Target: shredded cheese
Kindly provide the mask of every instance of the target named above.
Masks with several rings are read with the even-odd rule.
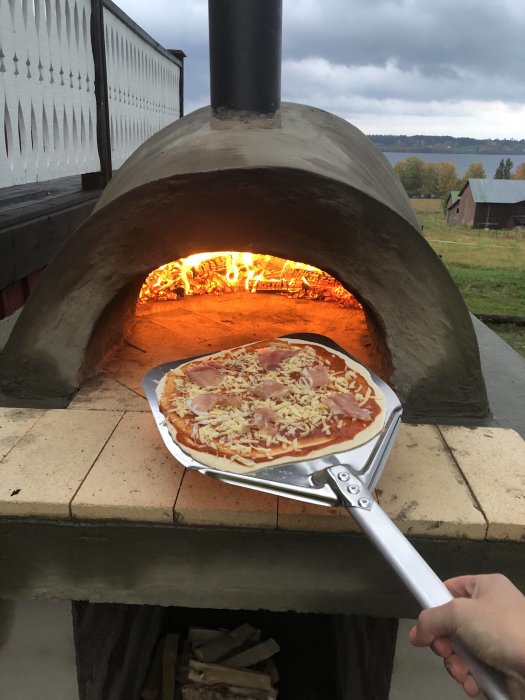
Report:
[[[330,397],[339,394],[351,394],[359,406],[364,406],[372,395],[372,390],[360,375],[350,369],[330,371],[329,360],[319,357],[312,346],[297,344],[298,352],[267,371],[262,368],[257,351],[244,348],[224,353],[219,362],[221,378],[219,387],[203,387],[190,379],[183,367],[171,370],[176,396],[171,399],[168,413],[177,415],[181,419],[187,419],[192,423],[191,437],[196,445],[227,454],[230,459],[247,466],[254,464],[252,457],[262,456],[269,460],[275,456],[275,449],[300,451],[299,438],[331,436],[355,419],[335,410]],[[191,400],[202,394],[218,393],[221,399],[207,411],[192,412]],[[263,399],[256,397],[255,390],[271,382],[286,386],[289,391]],[[324,385],[315,387],[308,370],[321,364],[328,365],[328,379]]]

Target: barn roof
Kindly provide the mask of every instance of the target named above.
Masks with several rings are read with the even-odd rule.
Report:
[[[473,198],[476,203],[509,204],[520,202],[525,200],[525,180],[489,179],[483,179],[471,178],[466,185],[470,185]]]
[[[451,190],[445,202],[445,205],[447,209],[453,206],[457,203],[460,198],[460,191],[458,190]]]

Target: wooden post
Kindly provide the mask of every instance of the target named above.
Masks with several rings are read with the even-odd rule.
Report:
[[[81,176],[83,189],[97,189],[103,187],[108,183],[112,176],[111,144],[109,114],[108,93],[104,31],[104,21],[103,16],[104,0],[92,0],[91,27],[91,38],[95,72],[95,87],[97,122],[97,143],[101,169],[99,173],[87,173]]]
[[[184,116],[184,59],[186,55],[184,51],[179,49],[168,49],[168,52],[180,61],[179,93],[179,116],[182,117]]]

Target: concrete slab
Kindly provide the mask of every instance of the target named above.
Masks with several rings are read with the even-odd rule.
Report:
[[[129,520],[137,522],[173,522],[173,509],[185,469],[166,450],[151,415],[133,412],[125,414],[90,471],[71,504],[71,513],[74,518],[93,519]]]
[[[2,480],[0,486],[0,515],[5,516],[47,517],[70,518],[69,504],[121,417],[120,412],[49,410],[17,443],[1,463]]]
[[[408,642],[408,632],[414,624],[413,620],[403,619],[399,621],[398,638],[394,660],[393,672],[389,696],[389,700],[441,700],[445,698],[449,700],[465,700],[466,696],[461,687],[449,676],[444,667],[442,659],[425,648],[415,648]]]
[[[206,477],[195,471],[187,470],[185,474],[175,507],[175,521],[185,525],[209,525],[242,528],[248,527],[253,528],[275,529],[277,525],[277,497],[245,488],[229,485],[218,481],[210,477]]]
[[[438,537],[484,539],[487,528],[487,524],[470,493],[468,485],[451,456],[437,428],[425,425],[402,425],[396,443],[377,487],[378,500],[383,508],[405,534]]]
[[[104,373],[85,381],[68,408],[72,409],[117,410],[149,412],[149,405],[145,398]]]
[[[25,600],[27,601],[0,601],[0,695],[5,700],[55,700],[59,699],[78,700],[79,696],[77,681],[71,605],[70,601]]]
[[[471,489],[488,521],[487,539],[498,539],[525,540],[525,441],[514,430],[491,428],[469,428],[444,426],[440,429]]]
[[[45,412],[44,410],[34,409],[24,409],[0,408],[0,461],[6,456],[24,434],[33,427],[36,422],[41,419]]]
[[[523,408],[525,404],[525,359],[520,355],[487,326],[471,315],[479,346],[482,370],[489,400],[489,405],[495,422],[499,427],[513,428],[525,439],[525,412]]]

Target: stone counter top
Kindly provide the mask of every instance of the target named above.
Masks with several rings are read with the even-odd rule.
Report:
[[[227,485],[184,468],[167,452],[144,400],[137,395],[135,403],[116,410],[91,402],[91,408],[77,400],[67,410],[0,409],[0,517],[84,521],[121,521],[141,523],[317,532],[357,532],[357,527],[343,508],[316,506]],[[525,537],[525,441],[512,430],[486,427],[478,428],[420,425],[403,425],[376,491],[377,500],[402,531],[411,536],[454,539],[524,541]]]
[[[112,401],[108,400],[106,379],[86,402],[82,392],[66,410],[0,409],[0,599],[48,598],[164,605],[409,617],[418,613],[413,599],[344,509],[315,506],[224,484],[182,467],[166,450],[143,397],[111,387]],[[502,571],[525,591],[525,442],[514,431],[505,429],[403,425],[375,493],[380,503],[442,579],[467,572]]]

